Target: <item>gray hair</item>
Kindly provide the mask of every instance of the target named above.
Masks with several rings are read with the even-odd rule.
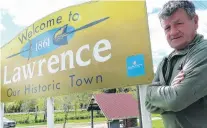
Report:
[[[160,19],[165,19],[172,15],[173,13],[177,11],[177,9],[181,9],[180,8],[185,10],[190,19],[191,19],[195,16],[196,12],[195,14],[195,8],[194,4],[190,1],[186,0],[171,0],[167,2],[163,7],[159,14],[159,19],[162,20]]]

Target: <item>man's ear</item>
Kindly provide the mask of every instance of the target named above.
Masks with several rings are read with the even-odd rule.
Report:
[[[198,23],[198,19],[199,21],[197,13],[194,17],[194,21],[197,25]]]
[[[198,23],[199,19],[197,14],[196,14],[193,19],[194,22],[196,26],[196,30],[198,27]]]

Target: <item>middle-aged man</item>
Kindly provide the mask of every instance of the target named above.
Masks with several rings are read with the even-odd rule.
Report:
[[[152,113],[157,113],[161,114],[164,124],[165,128],[207,128],[207,40],[205,40],[201,34],[197,34],[198,22],[198,16],[195,12],[195,7],[192,2],[188,1],[168,1],[163,7],[159,15],[161,25],[164,30],[169,45],[175,50],[165,58],[163,60],[160,64],[157,71],[152,84],[147,87],[147,91],[145,105],[148,111]]]

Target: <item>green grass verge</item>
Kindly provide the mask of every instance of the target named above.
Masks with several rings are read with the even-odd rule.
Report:
[[[68,120],[67,123],[77,123],[77,124],[90,122],[92,120],[88,119],[81,119],[77,120]],[[23,124],[17,124],[17,127],[24,126],[28,126],[41,125],[45,125],[48,123],[44,122],[42,123],[37,123]],[[105,122],[108,120],[105,118],[94,118],[94,122],[97,122],[95,123],[100,122]],[[60,122],[54,124],[61,124],[65,123],[62,121]]]
[[[159,120],[153,120],[152,123],[152,128],[164,128],[162,120],[161,119]],[[81,119],[77,120],[68,120],[67,123],[77,123],[77,124],[90,122],[92,120],[88,119]],[[37,123],[23,124],[17,124],[17,127],[26,126],[42,125],[46,125],[48,123],[45,122],[43,123]],[[94,118],[94,122],[97,122],[95,123],[100,122],[105,122],[108,120],[105,118]],[[153,114],[152,117],[159,117],[161,116],[157,115]],[[63,122],[57,122],[59,123],[55,123],[58,124],[63,124]]]
[[[152,128],[164,128],[162,120],[155,120],[153,121],[152,122]]]
[[[39,113],[37,119],[39,121],[35,123],[34,118],[34,114],[15,114],[9,115],[11,114],[6,114],[6,117],[13,120],[18,121],[17,126],[28,126],[41,125],[45,125],[48,123],[43,121],[43,113]],[[90,113],[86,111],[80,111],[76,113],[72,112],[71,111],[68,115],[68,119],[67,123],[87,123],[91,121],[90,118]],[[64,123],[64,119],[65,115],[64,112],[57,112],[54,114],[55,124],[62,124]],[[153,128],[164,128],[163,124],[161,119],[159,120],[153,120],[152,123]],[[94,122],[105,122],[108,120],[104,117],[102,116],[97,116],[97,113],[94,113]],[[155,117],[160,117],[160,115],[158,114],[152,114],[152,118]],[[26,123],[24,123],[27,118],[28,118],[28,122]]]

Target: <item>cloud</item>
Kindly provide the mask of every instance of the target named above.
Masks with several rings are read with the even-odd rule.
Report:
[[[207,10],[198,10],[200,11],[196,11],[199,17],[199,24],[198,33],[203,34],[206,39],[207,39],[207,20],[206,16],[207,14]]]
[[[0,31],[6,30],[4,26],[1,24],[0,25]]]
[[[3,14],[2,12],[2,17],[0,27],[1,25],[3,29],[0,29],[1,36],[0,43],[2,47],[4,44],[8,42],[16,36],[19,32],[23,30],[23,27],[22,27],[15,25],[13,21],[13,17],[7,13],[5,11]]]
[[[3,26],[2,21],[2,16],[3,18],[2,14],[3,16],[3,12],[0,8],[1,13],[0,11],[0,33],[5,30],[7,29]]]
[[[157,13],[158,10],[156,9],[161,9],[161,7],[165,4],[167,0],[156,0],[156,3],[155,0],[146,0],[147,8],[147,12],[149,13],[153,13],[155,10]]]
[[[35,22],[43,17],[47,16],[47,15],[66,7],[82,3],[90,0],[17,0],[1,0],[0,4],[0,8],[8,12],[9,15],[13,16],[13,20],[16,25],[21,26],[28,26]]]
[[[148,21],[150,33],[150,37],[152,52],[153,61],[154,69],[155,72],[159,63],[162,59],[163,57],[168,55],[172,50],[172,49],[168,44],[166,40],[164,32],[160,25],[160,23],[158,17],[158,13],[152,13],[154,14],[149,14],[148,17]]]
[[[6,43],[10,41],[12,39],[24,28],[30,25],[40,19],[54,12],[67,7],[70,6],[83,3],[89,1],[89,0],[41,0],[1,0],[0,3],[0,8],[1,12],[0,19],[0,26],[1,42],[0,46],[2,46]]]
[[[0,24],[0,34],[3,30],[4,31],[7,29],[2,25],[4,24]]]

